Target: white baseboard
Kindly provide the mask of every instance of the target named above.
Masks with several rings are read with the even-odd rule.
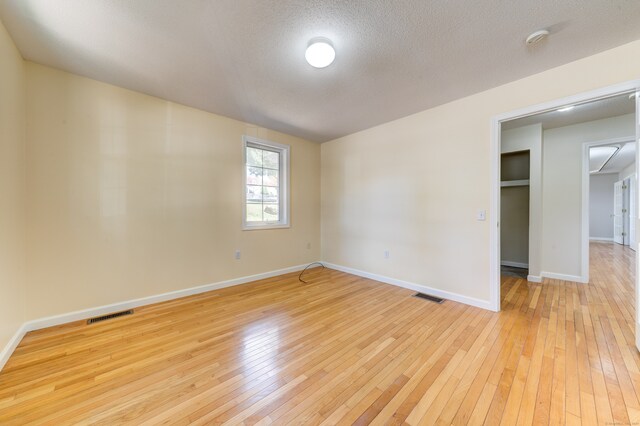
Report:
[[[27,332],[25,324],[23,324],[5,346],[0,352],[0,372],[4,367],[4,366],[24,336]]]
[[[304,264],[272,271],[204,285],[140,298],[92,308],[85,309],[63,314],[28,321],[24,323],[5,347],[0,352],[0,372],[21,340],[27,332],[76,321],[142,306],[166,301],[238,285],[297,271],[304,269],[309,264]]]
[[[584,283],[588,283],[588,280],[584,280],[583,277],[579,276],[570,275],[553,273],[551,272],[541,272],[541,277],[546,278],[555,279],[574,282]]]
[[[541,276],[529,275],[527,277],[527,281],[538,283],[540,283],[542,282],[542,278]]]
[[[493,311],[490,301],[487,301],[465,296],[459,294],[433,288],[427,286],[409,282],[393,278],[380,275],[326,262],[322,262],[326,267],[347,273],[405,288],[418,292],[426,293],[438,297],[480,308]]]
[[[590,237],[589,239],[590,241],[601,242],[613,242],[613,238],[599,237]]]
[[[528,263],[515,262],[511,261],[501,261],[501,266],[514,267],[519,268],[528,269],[529,266]]]
[[[188,288],[160,294],[102,306],[81,310],[59,315],[52,316],[26,322],[28,332],[29,331],[40,329],[71,322],[120,311],[180,298],[211,291],[247,283],[288,273],[299,271],[305,268],[309,264],[305,264],[267,272],[200,286]]]

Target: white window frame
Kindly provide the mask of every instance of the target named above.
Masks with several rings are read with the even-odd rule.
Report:
[[[290,146],[245,135],[242,138],[243,142],[242,147],[243,168],[242,207],[242,230],[249,230],[290,228],[289,213],[290,209],[289,202],[289,194]],[[246,196],[247,186],[247,147],[254,147],[260,149],[268,149],[277,151],[280,155],[280,166],[279,181],[280,185],[279,196],[279,204],[280,220],[276,222],[246,222],[247,206]]]

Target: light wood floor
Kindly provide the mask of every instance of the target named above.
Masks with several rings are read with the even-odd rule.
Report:
[[[326,269],[309,272],[309,284],[299,283],[295,274],[137,309],[134,315],[92,325],[77,323],[28,333],[0,375],[0,424],[50,423],[147,424],[227,423],[232,424],[475,424],[627,424],[640,421],[640,357],[634,346],[634,252],[611,244],[592,244],[592,282],[587,285],[550,280],[538,285],[508,276],[502,280],[503,311],[498,314],[448,301],[441,305],[411,297],[411,291]]]

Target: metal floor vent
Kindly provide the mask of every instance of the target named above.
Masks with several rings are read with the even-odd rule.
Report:
[[[128,310],[109,314],[97,317],[92,318],[87,320],[87,324],[92,324],[98,322],[104,321],[110,319],[133,314],[133,309]]]
[[[433,296],[422,293],[417,293],[413,296],[415,297],[425,299],[439,304],[443,303],[445,299],[443,299]]]

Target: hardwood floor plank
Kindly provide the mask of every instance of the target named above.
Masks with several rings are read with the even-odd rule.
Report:
[[[308,270],[308,284],[300,283],[294,273],[135,309],[134,315],[91,325],[76,322],[27,333],[0,375],[0,424],[249,424],[359,424],[463,425],[472,424],[633,424],[640,421],[640,356],[635,346],[635,253],[625,247],[604,243],[591,243],[591,281],[588,285],[556,280],[533,283],[510,275],[501,278],[502,312],[494,313],[448,301],[440,305],[412,297],[411,291],[329,269]]]

